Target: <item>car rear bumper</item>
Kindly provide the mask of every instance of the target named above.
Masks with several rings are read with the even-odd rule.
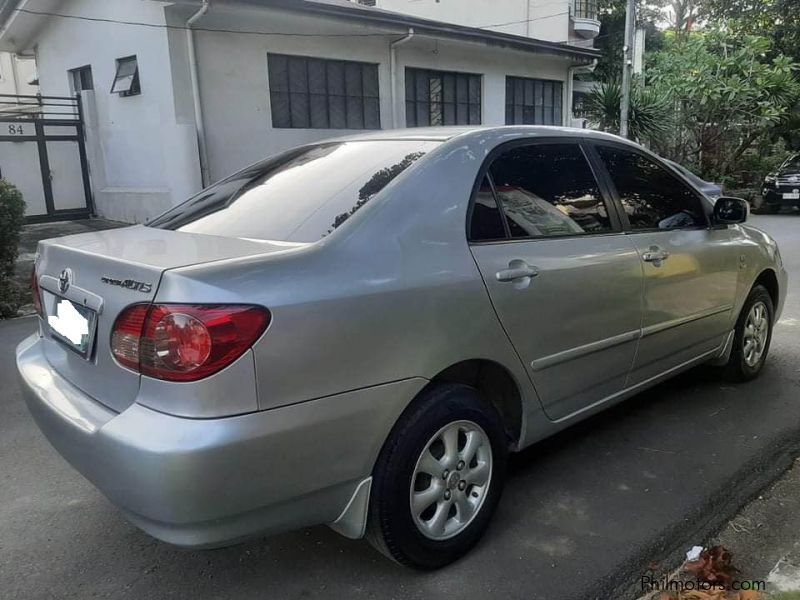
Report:
[[[185,547],[221,546],[256,533],[271,533],[314,524],[332,523],[341,517],[360,483],[369,476],[385,437],[409,400],[427,383],[424,379],[409,379],[270,410],[220,419],[192,419],[167,415],[135,403],[121,413],[115,413],[88,396],[59,375],[46,361],[38,335],[32,335],[17,346],[17,364],[22,390],[31,414],[44,434],[64,458],[126,513],[130,520],[155,537]]]

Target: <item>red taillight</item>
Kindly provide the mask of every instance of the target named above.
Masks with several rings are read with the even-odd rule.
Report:
[[[261,335],[269,324],[270,314],[266,309],[254,306],[228,305],[137,304],[127,308],[117,317],[112,331],[111,344],[112,354],[121,365],[151,377],[171,381],[194,381],[218,372],[241,356]]]
[[[41,296],[36,270],[34,265],[31,276],[31,292],[33,300],[34,309],[39,316],[43,316],[43,311],[41,301]]]

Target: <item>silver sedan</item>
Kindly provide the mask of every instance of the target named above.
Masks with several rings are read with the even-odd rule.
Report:
[[[726,378],[752,380],[762,370],[788,283],[776,242],[744,223],[748,207],[739,199],[721,197],[714,205],[687,180],[646,149],[613,136],[580,130],[531,127],[413,129],[381,132],[303,146],[265,160],[229,176],[145,225],[42,241],[32,280],[39,315],[38,330],[17,347],[17,364],[27,403],[41,429],[58,451],[142,529],[161,540],[188,547],[220,546],[253,534],[324,523],[350,538],[367,537],[382,553],[403,564],[425,569],[443,566],[467,552],[485,531],[502,493],[506,456],[692,366],[712,362]]]

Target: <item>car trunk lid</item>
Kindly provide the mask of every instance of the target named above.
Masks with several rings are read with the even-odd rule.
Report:
[[[162,274],[168,269],[215,261],[287,250],[287,244],[239,239],[134,226],[129,228],[75,235],[40,242],[36,270],[48,321],[43,324],[46,358],[57,372],[88,395],[115,411],[122,411],[134,401],[139,389],[140,375],[118,364],[111,355],[110,346],[112,328],[118,314],[130,304],[154,301]],[[59,331],[67,312],[74,312],[74,307],[93,327],[84,340],[91,340],[76,349]],[[213,298],[199,298],[197,302],[213,302]],[[80,352],[89,349],[87,357]]]

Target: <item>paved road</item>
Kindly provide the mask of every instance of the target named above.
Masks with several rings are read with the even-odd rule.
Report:
[[[643,394],[522,454],[513,460],[508,487],[488,536],[470,556],[442,572],[422,574],[399,568],[373,552],[366,543],[345,539],[322,526],[221,550],[192,553],[175,549],[141,534],[49,447],[30,420],[14,382],[12,348],[33,326],[28,318],[0,324],[0,598],[13,598],[253,598],[510,598],[541,599],[609,598],[618,587],[629,594],[650,559],[664,560],[703,538],[779,472],[797,452],[800,434],[800,215],[758,216],[752,220],[777,238],[793,278],[787,308],[775,333],[769,365],[761,379],[739,387],[722,383],[705,369],[695,370]]]

